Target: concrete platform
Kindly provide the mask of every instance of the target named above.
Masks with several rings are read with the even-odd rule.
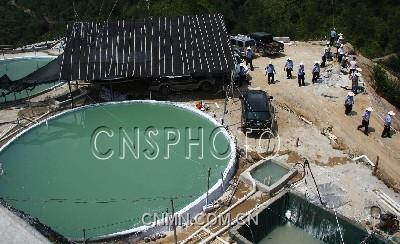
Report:
[[[0,205],[0,243],[14,244],[27,243],[32,244],[51,243],[36,230],[34,228],[4,207]]]

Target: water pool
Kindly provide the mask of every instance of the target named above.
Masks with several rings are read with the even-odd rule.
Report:
[[[253,178],[267,186],[271,186],[272,185],[278,181],[290,171],[286,168],[277,163],[276,163],[272,160],[268,160],[252,171],[251,174]]]
[[[0,77],[6,74],[10,79],[14,81],[23,78],[49,63],[57,57],[47,56],[43,56],[41,57],[21,57],[17,58],[7,59],[0,60]],[[0,99],[0,103],[9,102],[18,100],[23,99],[27,97],[36,95],[56,85],[61,84],[55,81],[55,82],[37,85],[33,90],[26,92],[25,90],[6,95]],[[7,91],[0,89],[0,96],[2,92],[7,93]]]
[[[321,241],[304,231],[300,228],[290,223],[283,224],[285,225],[275,227],[269,234],[258,242],[258,244],[296,244],[300,243],[313,244],[321,244],[325,243]]]
[[[207,171],[211,168],[210,186],[215,186],[222,172],[226,173],[233,165],[232,141],[224,129],[216,128],[216,122],[198,112],[171,103],[137,101],[139,102],[112,103],[81,108],[60,115],[27,131],[0,151],[0,159],[6,174],[0,177],[0,196],[15,208],[31,215],[66,237],[77,239],[82,237],[82,230],[86,229],[86,237],[102,236],[134,228],[142,225],[142,214],[147,213],[164,213],[170,206],[170,199],[174,198],[176,210],[182,209],[203,195],[207,189]],[[215,140],[209,140],[210,135],[216,135]],[[212,153],[208,148],[214,148]]]

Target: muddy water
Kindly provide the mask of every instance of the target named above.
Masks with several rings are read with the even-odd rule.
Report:
[[[254,178],[260,182],[265,184],[265,185],[269,186],[273,184],[286,174],[289,173],[287,169],[277,164],[272,161],[269,161],[264,163],[253,172],[251,173]]]
[[[300,228],[299,228],[289,223],[286,224],[281,226],[279,226],[272,230],[272,232],[265,237],[260,241],[257,243],[262,244],[297,244],[301,243],[308,244],[321,244],[325,243],[317,239]]]

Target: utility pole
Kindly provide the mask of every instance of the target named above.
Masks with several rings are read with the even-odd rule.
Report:
[[[172,222],[174,233],[174,243],[176,244],[178,243],[176,231],[175,218],[174,214],[175,214],[174,210],[174,206],[173,199],[171,199],[171,203],[172,217]]]

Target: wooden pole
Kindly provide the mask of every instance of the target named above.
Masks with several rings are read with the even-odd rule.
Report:
[[[69,90],[71,99],[71,108],[74,108],[74,104],[72,92],[71,83],[72,82],[68,81]]]
[[[210,178],[211,168],[209,168],[208,171],[207,187],[206,204],[207,206],[209,202],[208,200],[209,194],[210,182]]]
[[[86,243],[86,231],[84,227],[83,230],[83,243]]]
[[[223,193],[224,189],[224,181],[223,172],[221,172],[221,190]]]
[[[171,203],[172,217],[172,222],[174,233],[174,243],[177,244],[178,242],[176,231],[175,219],[174,212],[174,206],[173,199],[171,199]]]
[[[377,171],[380,158],[378,155],[377,157],[373,171],[373,175],[376,175]]]
[[[113,94],[113,90],[112,83],[110,80],[110,90],[111,100],[112,102],[114,97]]]

